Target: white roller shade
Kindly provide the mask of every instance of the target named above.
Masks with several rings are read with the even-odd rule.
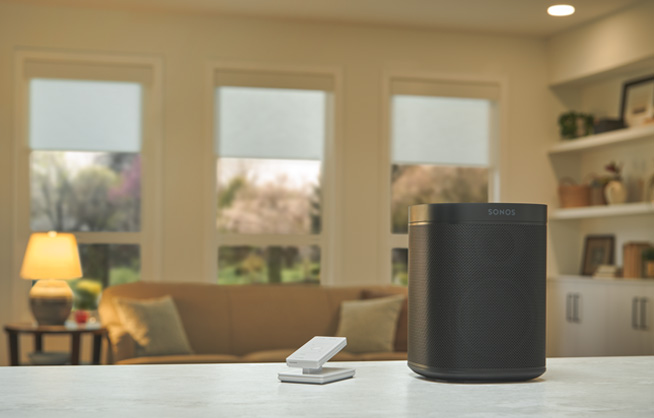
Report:
[[[141,148],[142,122],[142,85],[134,82],[98,81],[51,79],[35,78],[30,80],[29,111],[29,144],[31,149],[42,150],[95,151],[128,152],[139,152]]]
[[[323,74],[297,72],[289,73],[285,72],[246,70],[221,69],[214,72],[214,80],[215,86],[220,87],[230,86],[233,87],[255,87],[281,89],[318,90],[329,92],[334,90],[334,81],[332,76]]]
[[[411,79],[395,78],[391,84],[391,93],[395,95],[403,95],[439,97],[465,98],[484,99],[495,101],[499,100],[500,96],[500,88],[497,83],[478,81],[480,82],[471,82],[448,80],[431,80]]]
[[[224,86],[216,88],[215,101],[217,127],[215,139],[215,149],[219,157],[283,159],[322,160],[325,140],[326,99],[328,92],[317,90],[309,90]]]
[[[396,95],[392,96],[392,159],[395,164],[423,164],[487,166],[489,162],[489,147],[491,127],[491,101],[487,99],[455,98],[451,97],[432,97],[421,95]]]

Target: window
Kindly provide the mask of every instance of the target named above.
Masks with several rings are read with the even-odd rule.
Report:
[[[241,74],[233,72],[218,71],[216,75],[214,148],[216,155],[216,203],[217,259],[218,263],[217,280],[219,284],[274,283],[319,283],[322,272],[321,260],[324,256],[326,234],[324,229],[326,192],[324,155],[331,123],[331,81],[326,77],[295,77],[289,74]]]
[[[141,102],[141,86],[137,83],[50,79],[30,79],[29,124],[31,207],[31,227],[33,231],[55,230],[76,232],[87,231],[107,232],[109,231],[140,231],[140,202],[141,180],[140,156],[142,107]]]
[[[84,278],[99,281],[103,287],[141,280],[145,273],[151,277],[154,263],[153,226],[155,219],[154,161],[157,157],[152,117],[159,65],[157,61],[117,64],[113,58],[78,56],[73,60],[64,55],[24,52],[19,55],[22,76],[19,88],[25,114],[24,147],[20,147],[19,169],[27,179],[21,190],[18,204],[27,209],[17,228],[24,232],[54,230],[74,233],[78,240]]]
[[[493,185],[494,169],[491,158],[494,132],[496,100],[499,94],[497,86],[408,80],[391,80],[390,112],[390,221],[391,267],[392,283],[407,285],[407,259],[408,208],[412,205],[427,203],[464,203],[487,202]]]

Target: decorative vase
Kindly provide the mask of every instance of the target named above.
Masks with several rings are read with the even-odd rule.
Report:
[[[604,190],[605,197],[608,204],[621,204],[626,202],[627,194],[626,188],[622,182],[618,180],[611,180],[606,186]]]
[[[81,309],[75,311],[74,316],[75,322],[80,325],[86,324],[89,318],[89,312],[86,310],[81,310]]]

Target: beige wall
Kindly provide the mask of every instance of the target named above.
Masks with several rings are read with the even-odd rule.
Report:
[[[381,204],[380,167],[388,162],[381,160],[382,126],[380,102],[383,70],[418,71],[506,79],[508,101],[503,108],[505,125],[501,165],[501,199],[507,201],[547,203],[554,195],[544,151],[556,133],[551,120],[551,100],[547,85],[545,41],[486,35],[337,24],[324,24],[193,15],[153,14],[57,8],[0,2],[0,323],[26,319],[23,309],[8,307],[13,285],[20,285],[11,256],[15,240],[12,233],[14,179],[12,157],[12,83],[13,53],[18,48],[160,56],[164,62],[163,214],[162,231],[162,281],[207,280],[203,244],[206,230],[205,191],[210,184],[202,152],[206,149],[205,74],[207,62],[214,59],[286,65],[339,67],[343,75],[343,128],[337,142],[336,168],[340,176],[335,201],[340,220],[337,229],[334,258],[339,266],[333,284],[387,282],[380,274]],[[0,365],[6,362],[5,343],[0,341]],[[15,302],[24,308],[24,300]]]
[[[548,59],[550,70],[550,83],[559,83],[593,74],[654,57],[654,26],[652,22],[654,18],[654,1],[643,1],[605,18],[552,37],[547,43]],[[647,65],[651,71],[654,66],[650,60]]]

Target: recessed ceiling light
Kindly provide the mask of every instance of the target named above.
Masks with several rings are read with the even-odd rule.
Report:
[[[550,6],[547,10],[548,14],[552,16],[567,16],[571,15],[575,12],[575,8],[570,5],[560,4],[558,5],[554,5]]]

